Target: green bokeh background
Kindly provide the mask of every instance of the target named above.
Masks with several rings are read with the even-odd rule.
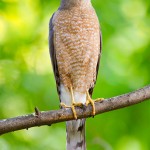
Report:
[[[36,105],[41,110],[51,110],[59,108],[59,102],[56,90],[55,83],[49,56],[48,45],[48,27],[49,19],[54,11],[58,8],[60,1],[56,0],[0,0],[0,119],[7,118],[32,113]],[[103,35],[103,51],[101,61],[100,71],[98,76],[98,80],[95,88],[93,98],[102,97],[107,98],[132,91],[150,83],[150,0],[104,0],[93,0],[92,2],[100,21]],[[86,128],[86,137],[88,150],[150,150],[150,100],[146,102],[126,108],[99,115],[94,118],[87,119]],[[0,137],[0,150],[60,150],[65,150],[65,123],[59,123],[50,127],[46,126],[38,127],[7,134]]]

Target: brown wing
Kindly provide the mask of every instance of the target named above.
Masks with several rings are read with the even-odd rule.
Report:
[[[90,96],[92,96],[93,90],[94,87],[95,86],[98,74],[100,62],[101,53],[102,49],[102,35],[100,31],[100,52],[97,63],[96,70],[96,78],[95,83],[93,87],[90,88],[89,91]]]
[[[57,90],[58,94],[60,95],[59,87],[60,85],[60,81],[58,69],[56,55],[56,53],[54,45],[54,28],[53,30],[54,27],[52,21],[53,23],[53,21],[54,13],[50,20],[49,27],[49,49],[50,53],[51,61],[53,68],[53,70],[56,82]]]

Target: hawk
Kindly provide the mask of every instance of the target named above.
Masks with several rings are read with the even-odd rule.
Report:
[[[92,8],[91,0],[61,0],[61,4],[58,10],[55,12],[50,20],[49,27],[49,45],[51,60],[55,77],[57,89],[62,107],[71,107],[74,115],[75,120],[66,122],[67,142],[67,150],[86,150],[85,135],[85,119],[78,119],[74,107],[77,106],[87,105],[91,103],[93,110],[91,115],[95,115],[95,106],[93,101],[91,98],[93,90],[97,77],[101,52],[101,33],[98,18],[93,7]]]

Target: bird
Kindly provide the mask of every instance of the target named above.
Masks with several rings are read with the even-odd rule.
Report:
[[[95,107],[92,97],[93,90],[97,79],[100,61],[101,56],[102,42],[102,35],[99,21],[95,11],[92,5],[91,0],[61,0],[60,5],[58,9],[52,16],[49,23],[49,48],[51,61],[56,82],[57,90],[59,96],[60,102],[60,106],[63,108],[71,108],[74,116],[74,120],[66,122],[66,150],[86,150],[85,131],[85,123],[86,119],[78,119],[78,117],[75,110],[75,106],[83,107],[92,104],[92,111],[91,113],[94,117],[95,113]]]

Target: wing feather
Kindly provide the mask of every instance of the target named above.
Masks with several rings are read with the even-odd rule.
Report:
[[[102,49],[102,35],[100,31],[100,52],[98,58],[96,69],[96,79],[93,87],[90,88],[89,91],[90,96],[92,96],[94,86],[95,86],[97,79],[99,68],[101,55]]]
[[[60,97],[60,90],[59,89],[60,85],[60,81],[58,68],[56,56],[56,52],[54,44],[54,27],[53,23],[54,13],[50,20],[49,27],[49,48],[51,60],[52,65],[55,78],[56,81],[57,91]]]

